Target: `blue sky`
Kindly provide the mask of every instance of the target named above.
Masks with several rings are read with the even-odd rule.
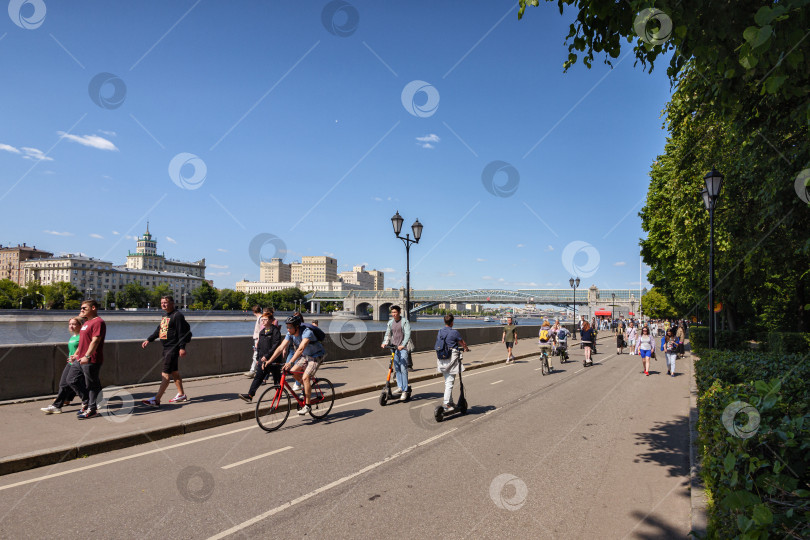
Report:
[[[58,253],[80,252],[121,264],[148,220],[160,252],[182,261],[205,258],[216,287],[230,287],[243,278],[258,280],[258,257],[283,256],[287,263],[304,255],[334,255],[342,271],[358,263],[386,271],[386,286],[404,285],[405,252],[391,230],[390,218],[398,209],[408,227],[417,218],[425,225],[421,243],[411,248],[411,281],[414,288],[495,288],[566,287],[572,271],[600,288],[638,288],[640,221],[637,215],[647,192],[649,167],[666,142],[660,112],[671,93],[663,65],[648,75],[627,56],[612,70],[599,60],[590,71],[580,64],[562,73],[570,13],[560,16],[555,3],[529,9],[519,23],[514,1],[452,3],[195,1],[123,3],[39,0],[22,5],[21,17],[0,16],[0,164],[1,244],[26,243]]]

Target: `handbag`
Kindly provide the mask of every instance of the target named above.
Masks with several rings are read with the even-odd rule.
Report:
[[[414,351],[415,349],[412,339],[409,339],[409,340],[406,345],[406,351],[410,353]]]

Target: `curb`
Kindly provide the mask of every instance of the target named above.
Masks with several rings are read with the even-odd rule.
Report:
[[[194,432],[248,420],[255,420],[255,411],[252,407],[240,412],[236,411],[197,418],[180,422],[176,425],[162,427],[130,433],[69,446],[48,449],[0,458],[0,476],[51,465],[71,460],[109,452]],[[335,392],[335,400],[380,390],[384,387],[384,383]],[[505,359],[464,366],[469,371],[504,363]],[[419,382],[441,377],[441,373],[430,373],[409,378],[409,382]],[[528,354],[514,357],[518,359],[529,358],[536,354]]]
[[[705,487],[700,474],[701,466],[697,448],[698,440],[697,425],[698,421],[697,392],[694,367],[696,358],[690,350],[689,354],[692,360],[692,377],[690,377],[690,404],[689,423],[690,443],[689,447],[690,471],[691,526],[691,533],[700,538],[705,538],[707,533],[707,503]]]

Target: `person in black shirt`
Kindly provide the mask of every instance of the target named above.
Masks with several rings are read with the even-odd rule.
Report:
[[[141,401],[144,405],[156,408],[160,406],[160,400],[170,383],[170,376],[175,382],[178,392],[176,396],[168,401],[172,403],[188,402],[188,398],[184,392],[179,371],[179,358],[186,356],[185,346],[191,340],[192,334],[189,326],[181,312],[176,311],[173,296],[163,296],[161,300],[161,308],[167,313],[162,318],[157,328],[142,344],[142,348],[146,348],[148,344],[156,339],[160,339],[163,346],[163,366],[161,383],[158,391],[154,398]]]
[[[279,328],[274,324],[273,315],[265,312],[260,318],[260,322],[262,326],[257,343],[257,360],[256,371],[248,393],[237,395],[244,401],[250,403],[255,395],[257,390],[260,385],[269,374],[272,374],[274,384],[279,384],[281,371],[281,363],[275,362],[270,364],[269,360],[275,350],[278,348],[282,341]]]

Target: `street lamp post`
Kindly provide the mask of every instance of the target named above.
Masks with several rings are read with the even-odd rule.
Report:
[[[397,211],[395,215],[391,219],[396,237],[402,240],[406,248],[406,304],[405,308],[406,320],[410,322],[410,290],[409,267],[409,251],[411,243],[418,243],[421,237],[423,226],[418,219],[413,223],[412,228],[414,239],[411,239],[407,232],[404,239],[400,234],[404,220]]]
[[[635,299],[631,297],[630,303],[631,305],[631,310],[632,314],[634,317],[636,316],[634,307],[635,303]]]
[[[611,327],[613,326],[615,318],[615,293],[611,293],[612,299],[612,308],[611,323]]]
[[[701,193],[705,208],[709,211],[710,221],[709,282],[709,314],[710,318],[709,337],[709,348],[713,350],[715,343],[715,328],[714,275],[713,246],[714,222],[713,217],[715,207],[721,191],[723,179],[723,175],[716,171],[714,167],[704,176],[705,188]]]
[[[576,316],[576,288],[580,285],[580,280],[577,276],[577,278],[570,278],[569,281],[570,286],[573,288],[573,328],[572,332],[575,339],[576,337],[576,329],[577,325]]]

